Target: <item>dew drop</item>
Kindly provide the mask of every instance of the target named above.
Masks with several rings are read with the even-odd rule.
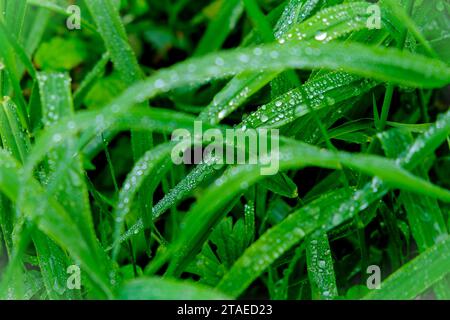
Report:
[[[257,48],[254,49],[253,52],[255,56],[260,56],[262,53],[262,49],[257,47]]]
[[[320,31],[316,33],[315,38],[318,41],[322,41],[326,39],[327,37],[327,33],[322,31]]]
[[[249,62],[249,57],[247,55],[243,54],[239,56],[239,60],[242,62],[246,63]]]
[[[55,134],[52,138],[53,142],[57,143],[61,141],[62,140],[62,136],[59,134]]]
[[[215,64],[219,66],[223,66],[224,64],[224,60],[222,58],[218,57],[215,59]]]
[[[226,114],[226,110],[223,110],[219,112],[218,117],[220,119],[221,119],[225,118]]]

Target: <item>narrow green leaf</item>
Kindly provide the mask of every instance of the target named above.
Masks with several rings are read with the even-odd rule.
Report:
[[[377,290],[373,290],[363,298],[369,300],[407,300],[415,298],[450,272],[450,238],[446,237],[445,239],[431,247],[388,277],[386,280],[381,283],[381,289]]]
[[[152,277],[142,278],[128,282],[119,291],[118,298],[126,300],[228,300],[228,298],[223,294],[212,288],[194,283],[189,281],[182,281],[173,279]]]
[[[350,193],[344,190],[337,194],[319,199],[316,206],[313,202],[287,218],[261,236],[244,254],[222,280],[218,288],[232,296],[239,296],[251,282],[255,279],[272,263],[294,244],[304,238],[305,235],[316,229],[328,230],[338,225],[361,210],[366,208],[369,204],[387,193],[387,189],[376,177],[361,189]],[[435,150],[445,140],[450,128],[450,112],[445,117],[441,118],[438,122],[419,138],[403,153],[398,162],[403,164],[410,169],[418,165],[423,158]],[[274,239],[279,239],[278,244]],[[330,201],[335,204],[326,203]]]
[[[326,300],[335,298],[338,294],[335,276],[328,238],[327,233],[321,233],[307,237],[306,242],[307,263],[308,275],[311,284],[312,298],[315,299],[322,299]]]
[[[243,5],[241,0],[229,0],[225,1],[222,1],[220,9],[218,13],[209,24],[207,29],[193,55],[199,56],[220,49],[229,34],[234,28],[240,17],[243,11]]]

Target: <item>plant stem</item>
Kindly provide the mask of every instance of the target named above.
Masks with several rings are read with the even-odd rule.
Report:
[[[388,84],[385,94],[382,110],[380,118],[379,127],[379,131],[383,131],[385,127],[387,120],[390,108],[394,90],[394,84]],[[403,49],[405,44],[408,31],[405,27],[402,31],[401,35],[397,44],[397,49]],[[414,4],[414,0],[407,0],[406,4],[407,12],[410,16],[412,13]]]

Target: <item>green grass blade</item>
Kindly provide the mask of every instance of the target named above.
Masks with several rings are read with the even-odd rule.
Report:
[[[0,111],[0,134],[3,148],[10,151],[15,158],[23,163],[30,148],[30,142],[25,131],[21,125],[18,113],[17,106],[11,101],[9,97],[4,97],[0,103],[1,108]]]
[[[199,44],[195,50],[194,55],[199,56],[220,49],[230,32],[231,32],[238,21],[243,11],[243,5],[241,0],[230,0],[222,2],[219,11],[212,21],[209,23],[208,27]]]
[[[418,246],[419,252],[423,252],[439,242],[448,235],[446,224],[437,200],[429,197],[418,197],[411,193],[402,191],[400,195],[401,202],[405,208],[412,234]],[[403,145],[411,144],[412,140],[411,135],[399,129],[386,132],[382,135],[380,135],[384,150],[389,157],[396,157],[399,149],[401,150]],[[435,291],[438,297],[445,299],[450,292],[447,279],[435,285]],[[424,166],[420,165],[415,171],[416,174],[428,179]]]
[[[173,279],[152,277],[153,278],[148,277],[146,278],[142,278],[126,283],[119,291],[119,299],[130,300],[228,300],[229,298],[225,295],[212,288],[189,281],[182,281]]]
[[[36,223],[40,230],[51,238],[60,246],[65,249],[76,259],[80,262],[82,269],[84,269],[92,282],[98,285],[99,293],[107,297],[112,297],[110,279],[98,268],[106,265],[101,260],[102,255],[102,251],[93,251],[76,225],[68,213],[55,201],[49,197],[36,180],[29,180],[26,186],[26,190],[19,190],[23,178],[21,168],[18,162],[13,159],[6,151],[0,149],[0,190],[13,202],[17,204],[19,209],[30,219]]]
[[[84,179],[84,172],[81,165],[81,160],[79,156],[73,157],[73,154],[77,152],[76,148],[76,142],[69,140],[57,148],[48,155],[49,169],[47,180],[48,187],[59,202],[65,203],[65,207],[72,216],[87,240],[88,239],[95,244],[95,237],[93,224],[88,199],[88,194]],[[60,118],[71,117],[74,113],[71,91],[71,80],[67,74],[59,73],[46,73],[39,73],[38,78],[43,117],[43,121],[46,127],[52,127]],[[60,172],[62,168],[65,172]]]
[[[339,72],[332,72],[308,82],[303,85],[284,94],[279,96],[274,100],[258,108],[258,110],[252,113],[243,121],[242,126],[253,128],[264,127],[268,128],[273,127],[279,127],[289,123],[300,117],[310,113],[310,110],[332,107],[353,97],[359,96],[362,93],[366,92],[375,86],[375,82],[362,80],[355,76]]]
[[[365,173],[379,177],[374,180],[378,183],[382,179],[391,185],[410,190],[413,188],[415,192],[432,194],[450,202],[450,193],[446,190],[431,185],[427,182],[411,175],[385,159],[372,156],[363,156],[344,153],[335,153],[317,149],[314,147],[296,142],[289,145],[280,148],[280,154],[284,154],[280,162],[280,170],[303,167],[311,165],[327,168],[339,168],[343,165],[359,170]],[[241,178],[245,180],[250,185],[261,179],[258,166],[245,166],[233,168],[221,178],[222,182],[209,189],[202,200],[192,209],[185,222],[186,228],[181,234],[174,246],[173,251],[176,255],[169,268],[169,274],[180,272],[188,259],[190,259],[200,244],[204,241],[209,229],[219,221],[222,216],[220,210],[223,205],[233,196],[241,191]],[[221,199],[215,196],[216,192],[222,193]]]
[[[28,128],[28,116],[26,108],[26,102],[24,98],[22,90],[20,86],[20,79],[18,73],[18,65],[14,51],[14,48],[12,44],[9,40],[7,35],[9,34],[4,23],[0,19],[0,56],[3,60],[3,63],[5,67],[4,71],[8,78],[15,94],[14,98],[19,107],[19,115],[22,123],[25,128]],[[7,82],[3,81],[2,85],[4,90],[7,87],[5,95],[9,95],[9,88],[6,86]]]
[[[364,297],[364,299],[377,300],[406,300],[413,299],[437,282],[450,272],[450,241],[448,237],[427,250],[395,272],[382,282],[380,290],[374,290]]]
[[[66,269],[68,265],[67,257],[64,252],[42,233],[38,230],[32,230],[32,239],[36,249],[40,268],[42,274],[42,278],[46,288],[47,294],[50,299],[61,299],[59,298],[71,299],[77,297],[77,292],[66,291],[66,282],[67,278]],[[10,152],[19,161],[24,162],[27,153],[30,147],[30,142],[21,125],[14,105],[10,100],[6,99],[2,104],[2,109],[0,113],[0,133],[4,148]],[[12,226],[12,217],[4,217],[5,223],[2,224]],[[3,230],[8,231],[5,227]],[[10,214],[14,214],[11,210]]]
[[[245,233],[245,237],[247,246],[251,244],[254,240],[255,234],[255,211],[254,202],[252,201],[248,201],[244,208],[244,213]]]
[[[309,227],[314,228],[330,229],[331,227],[344,221],[348,214],[352,215],[357,213],[360,209],[366,208],[371,202],[379,198],[387,192],[387,188],[374,179],[363,188],[352,193],[345,192],[341,195],[332,199],[336,204],[331,206],[321,199],[316,207],[313,203],[299,210],[296,214],[292,214],[275,227],[271,229],[253,244],[236,263],[219,285],[219,289],[232,296],[237,296],[273,262],[284,252],[305,236]],[[444,141],[450,129],[450,113],[447,113],[445,120],[442,119],[414,142],[398,161],[410,168],[417,166],[418,162],[436,149],[438,145]],[[310,218],[304,214],[310,211],[315,216],[319,214],[319,218]],[[328,219],[331,224],[330,228],[321,218]],[[275,243],[274,239],[281,239],[281,245]],[[310,221],[318,221],[316,226],[312,227],[315,223]],[[283,237],[288,237],[284,242]],[[412,152],[415,156],[409,156]]]
[[[102,55],[102,57],[85,77],[77,89],[74,93],[73,97],[74,101],[74,106],[80,106],[84,98],[89,91],[92,87],[95,82],[100,76],[104,71],[106,66],[110,59],[109,53],[107,52]]]
[[[125,29],[117,12],[110,0],[102,1],[95,0],[91,1],[85,1],[96,23],[100,33],[110,54],[112,60],[115,66],[122,76],[123,80],[128,84],[132,84],[142,77],[142,72],[138,64],[134,53],[127,40],[127,37]]]
[[[266,43],[271,42],[275,40],[275,38],[271,27],[265,16],[259,7],[257,2],[254,0],[243,0],[244,5],[248,16],[254,26],[256,31],[262,38]]]
[[[306,239],[308,276],[311,284],[312,298],[315,299],[327,300],[335,298],[338,294],[335,275],[333,266],[333,262],[330,251],[330,245],[328,241],[328,237],[326,233],[318,233],[320,234],[310,236]]]
[[[27,2],[30,6],[34,6],[38,7],[54,12],[63,16],[68,16],[71,14],[64,7],[50,0],[27,0]],[[81,27],[85,27],[95,34],[97,34],[97,28],[86,20],[82,18],[81,19]]]
[[[10,31],[19,42],[22,38],[22,33],[25,17],[27,4],[27,0],[18,0],[16,1],[9,1],[6,3],[5,22],[8,27]]]
[[[356,31],[365,27],[365,23],[363,23],[367,17],[367,3],[354,3],[325,9],[319,14],[298,25],[294,25],[292,21],[297,19],[291,16],[286,19],[292,23],[284,23],[290,27],[286,29],[280,26],[280,30],[276,34],[280,42],[285,42],[307,40],[313,40],[320,31],[327,35],[327,41],[341,37],[351,32]],[[246,74],[239,75],[230,81],[224,89],[218,93],[211,104],[201,113],[200,118],[207,119],[212,123],[217,123],[224,118],[238,107],[250,96],[279,74],[279,71],[274,73],[254,74],[250,75]],[[289,6],[289,10],[293,10],[295,15],[302,16],[298,18],[301,22],[305,16],[301,15],[302,11],[297,7],[293,6]],[[307,10],[312,10],[316,4],[312,3],[301,6]],[[279,21],[283,26],[284,20],[283,16]],[[324,27],[323,19],[328,22]]]

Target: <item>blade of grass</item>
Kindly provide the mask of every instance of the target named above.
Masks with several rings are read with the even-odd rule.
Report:
[[[52,12],[54,12],[64,16],[69,16],[71,13],[66,10],[67,9],[63,7],[53,1],[45,0],[27,0],[27,2],[30,6],[34,6],[38,7],[43,8]],[[81,27],[85,27],[95,34],[97,34],[97,28],[93,25],[87,21],[85,19],[81,18]]]
[[[349,195],[344,192],[343,196],[333,197],[337,207],[328,205],[321,199],[318,206],[309,205],[299,210],[297,214],[293,214],[276,226],[271,229],[253,244],[236,263],[219,285],[219,289],[232,296],[237,296],[275,260],[292,245],[303,238],[308,232],[304,231],[318,220],[316,228],[329,229],[344,221],[346,216],[354,214],[385,194],[388,190],[378,180],[374,179],[361,189]],[[410,169],[418,165],[423,158],[435,150],[446,138],[450,129],[450,113],[447,113],[445,120],[441,119],[426,133],[417,139],[399,158],[399,162]],[[326,219],[327,214],[332,226],[327,227],[325,222],[321,218],[317,218],[317,214]],[[310,211],[314,215],[311,218],[305,214]],[[273,239],[281,239],[281,245],[276,243]]]
[[[419,248],[419,252],[423,252],[428,248],[440,242],[442,238],[448,235],[447,228],[438,203],[435,199],[427,197],[417,197],[413,194],[401,191],[400,195],[401,201],[406,210],[407,216],[412,234]],[[390,157],[396,157],[399,149],[404,149],[403,146],[411,143],[413,139],[411,135],[404,131],[397,129],[380,134],[381,141],[386,154]],[[444,280],[435,285],[435,291],[439,298],[445,299],[450,293],[448,284],[448,280]],[[424,178],[428,178],[423,165],[421,165],[414,172]]]
[[[84,180],[84,176],[80,156],[72,157],[78,151],[74,148],[77,146],[75,141],[69,140],[59,146],[48,155],[48,161],[50,170],[47,174],[47,190],[52,193],[57,200],[65,204],[65,209],[69,212],[84,235],[90,242],[95,243],[95,239],[94,228],[89,205],[87,189]],[[67,74],[52,72],[43,72],[38,74],[38,80],[42,107],[43,119],[45,127],[51,127],[61,118],[70,117],[74,115],[70,85],[71,81]],[[61,167],[65,172],[60,172]]]
[[[227,296],[212,288],[189,281],[182,281],[173,279],[152,277],[146,277],[126,283],[119,291],[119,299],[132,300],[184,300],[230,300]]]
[[[363,298],[367,300],[408,300],[413,299],[437,282],[450,272],[450,242],[449,237],[447,237],[427,250],[395,272],[382,282],[380,290],[373,290]]]
[[[53,199],[49,197],[36,180],[28,180],[25,190],[19,190],[23,176],[20,164],[15,160],[5,151],[0,149],[0,190],[14,203],[18,206],[19,210],[25,214],[27,218],[35,222],[41,231],[47,235],[59,245],[70,253],[73,257],[78,260],[88,276],[97,287],[101,296],[112,298],[113,296],[109,277],[101,271],[100,267],[106,267],[101,257],[104,255],[101,250],[92,250],[92,247],[85,241],[84,236],[80,231],[68,213],[64,210],[62,206]]]
[[[379,126],[380,130],[383,130],[385,126],[387,121],[393,95],[394,90],[394,86],[391,82],[387,86],[383,102],[382,109],[380,117]],[[401,32],[400,37],[398,41],[396,46],[399,50],[403,49],[406,39],[408,30],[405,27]],[[414,0],[407,0],[407,5],[406,3],[408,14],[411,15],[413,10],[414,4]]]
[[[267,70],[272,70],[288,68],[312,68],[316,67],[335,68],[342,68],[360,74],[405,84],[407,83],[425,87],[438,86],[445,84],[450,76],[450,70],[440,62],[419,56],[397,51],[393,49],[373,48],[367,48],[358,44],[340,44],[336,43],[320,44],[309,42],[285,44],[280,50],[274,45],[268,45],[251,49],[234,50],[220,55],[223,63],[213,68],[204,68],[203,65],[209,66],[215,64],[216,55],[186,61],[166,70],[161,71],[145,80],[132,86],[110,104],[101,110],[99,114],[84,124],[98,127],[98,117],[103,118],[103,122],[108,123],[107,119],[120,117],[133,106],[155,96],[161,92],[195,82],[200,83],[208,79],[228,76],[246,71]],[[33,167],[40,158],[48,150],[52,148],[52,143],[43,147],[42,142],[30,158],[27,167]],[[250,62],[244,65],[233,63],[243,55],[254,57]],[[280,53],[277,59],[270,58],[270,53],[274,49]],[[60,133],[62,138],[75,130],[75,128],[68,133],[65,126],[61,124],[64,129]],[[76,126],[80,126],[80,122],[75,119],[71,123]],[[358,56],[353,60],[347,60],[348,55]],[[85,117],[85,113],[80,113],[75,117]],[[47,140],[50,134],[45,134]]]
[[[244,6],[248,16],[252,23],[256,31],[262,38],[264,42],[268,43],[274,41],[275,39],[272,29],[265,16],[259,7],[255,0],[243,0]]]
[[[242,0],[229,0],[227,1],[222,1],[219,11],[212,21],[209,24],[205,33],[202,37],[194,53],[194,56],[200,56],[213,51],[220,49],[227,37],[233,30],[243,11]]]
[[[28,129],[29,120],[26,108],[26,104],[20,84],[20,79],[18,75],[18,67],[16,57],[14,53],[17,48],[14,48],[12,44],[9,40],[7,28],[0,19],[0,55],[3,59],[3,62],[5,66],[4,70],[12,86],[15,95],[14,97],[19,107],[19,115],[23,126]],[[3,86],[3,90],[5,95],[9,94],[9,89],[7,86],[7,82],[3,81],[1,85]]]
[[[110,0],[100,1],[90,1],[86,3],[98,27],[114,65],[127,85],[130,85],[142,79],[143,75],[135,55],[127,39],[127,34],[118,12]],[[153,193],[151,187],[152,181],[146,181],[142,189],[142,193],[139,196],[139,203],[145,228],[148,231],[152,226],[151,208],[153,199]],[[153,146],[153,140],[151,132],[132,132],[131,137],[134,160],[137,161],[147,150]],[[146,233],[147,242],[150,237],[150,233]],[[143,103],[140,107],[144,108],[148,106]]]
[[[364,21],[367,14],[367,4],[361,3],[347,5],[338,6],[323,10],[320,15],[315,16],[302,23],[293,26],[292,17],[287,18],[286,23],[283,16],[278,23],[284,23],[290,27],[285,29],[279,26],[280,30],[276,32],[279,42],[285,42],[307,40],[313,40],[320,30],[328,35],[328,40],[336,39],[350,32],[358,30],[365,27]],[[280,71],[272,73],[242,74],[237,76],[228,83],[227,86],[216,95],[213,101],[200,115],[201,119],[208,120],[212,123],[217,123],[245,102],[248,98],[280,73]],[[312,3],[302,6],[311,11],[317,3]],[[297,7],[296,14],[301,16],[302,11]],[[323,26],[323,19],[326,19],[327,25]],[[298,20],[303,21],[304,15]],[[294,8],[289,7],[291,11]],[[290,25],[287,21],[291,21]]]
[[[46,288],[47,294],[50,299],[72,299],[78,297],[77,292],[66,291],[66,281],[67,277],[66,270],[68,263],[65,253],[54,243],[38,230],[33,230],[31,237],[36,248],[40,269],[42,273],[42,277]],[[30,142],[21,125],[17,114],[16,107],[8,98],[2,102],[2,109],[0,117],[0,134],[2,137],[2,141],[5,149],[10,151],[15,158],[23,163],[25,161],[26,155],[30,147]]]
[[[220,208],[229,197],[240,191],[241,179],[245,179],[249,186],[260,179],[258,166],[245,165],[230,169],[220,180],[224,183],[218,183],[207,192],[202,200],[189,213],[185,221],[186,231],[181,233],[178,239],[173,246],[173,250],[164,256],[163,260],[167,259],[168,254],[176,253],[174,258],[169,265],[168,274],[177,274],[182,271],[185,264],[192,256],[206,237],[211,226],[218,222],[221,216]],[[340,168],[340,164],[347,166],[378,177],[374,180],[378,183],[380,178],[384,180],[392,186],[409,189],[414,188],[415,192],[423,193],[427,188],[430,193],[438,195],[445,200],[450,195],[447,191],[430,185],[426,182],[415,177],[391,164],[387,160],[372,156],[364,156],[349,154],[320,151],[313,147],[293,141],[291,145],[280,148],[280,153],[283,157],[280,161],[280,170],[303,167],[310,165],[319,166],[327,168]],[[159,268],[161,261],[157,260],[149,269],[153,273],[154,267]],[[223,195],[219,200],[215,195],[215,192],[219,192]]]
[[[82,103],[82,101],[86,95],[92,87],[95,82],[101,75],[104,71],[106,66],[110,59],[109,53],[105,52],[89,73],[87,74],[75,92],[73,96],[74,102],[74,107],[79,107]]]
[[[327,233],[318,233],[320,234],[310,236],[306,238],[306,249],[308,276],[311,284],[312,298],[314,299],[327,300],[336,298],[338,295],[335,276],[328,238]]]

